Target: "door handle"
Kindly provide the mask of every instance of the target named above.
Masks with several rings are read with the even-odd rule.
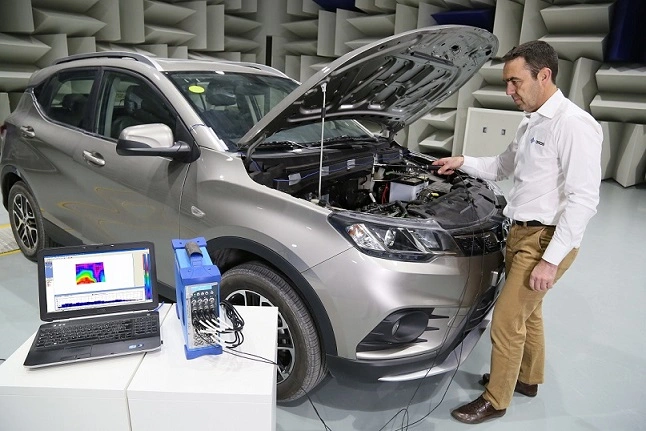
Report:
[[[105,161],[99,153],[93,153],[89,151],[85,150],[83,152],[83,156],[86,161],[92,164],[99,166],[103,166],[105,165]]]
[[[21,126],[20,128],[21,134],[25,137],[30,138],[34,138],[36,135],[34,129],[30,126]]]

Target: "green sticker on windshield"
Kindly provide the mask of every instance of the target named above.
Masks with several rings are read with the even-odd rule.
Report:
[[[197,85],[192,85],[188,87],[188,90],[193,93],[199,94],[204,92],[205,91],[204,87]]]

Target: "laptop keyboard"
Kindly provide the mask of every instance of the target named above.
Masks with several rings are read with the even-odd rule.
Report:
[[[157,312],[144,315],[127,317],[113,320],[92,322],[87,321],[61,324],[41,328],[37,336],[36,348],[59,347],[69,345],[81,345],[121,341],[144,338],[159,334],[159,316]]]

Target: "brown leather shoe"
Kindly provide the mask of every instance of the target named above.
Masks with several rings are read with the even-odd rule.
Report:
[[[517,380],[515,388],[515,392],[516,392],[529,397],[536,397],[538,389],[538,384],[530,385],[531,384],[526,384],[518,380]],[[487,373],[482,376],[481,384],[484,386],[489,382],[491,374]]]
[[[497,418],[502,416],[506,413],[506,409],[496,410],[489,401],[486,400],[481,396],[475,400],[452,411],[451,414],[454,418],[461,422],[469,424],[477,424],[487,420]]]

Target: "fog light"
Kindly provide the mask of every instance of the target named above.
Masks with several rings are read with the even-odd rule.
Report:
[[[424,332],[427,328],[429,316],[428,313],[420,310],[406,311],[405,310],[393,313],[379,323],[362,341],[358,347],[358,351],[372,350],[387,347],[386,345],[410,343],[418,339]]]
[[[428,315],[421,311],[415,311],[411,312],[407,312],[401,316],[397,316],[396,320],[392,324],[391,334],[392,338],[389,342],[404,343],[411,342],[417,339],[426,329],[428,322]]]

